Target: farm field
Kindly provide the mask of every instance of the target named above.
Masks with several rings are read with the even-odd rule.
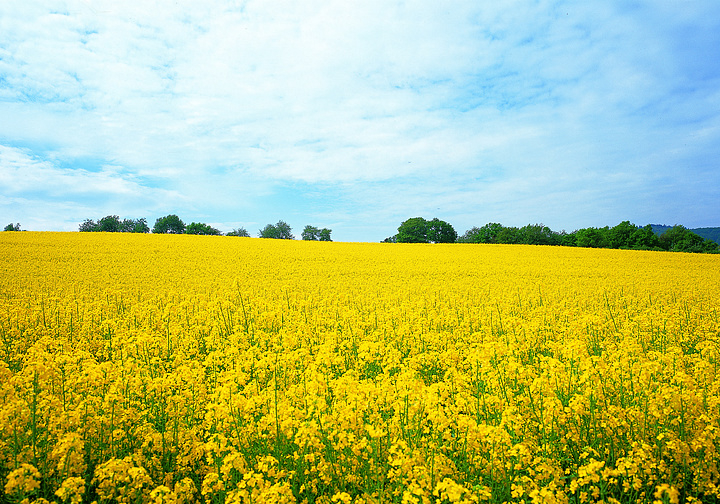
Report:
[[[673,253],[509,245],[429,245],[332,243],[184,235],[0,232],[0,502],[316,503],[583,502],[715,502],[720,496],[720,379],[718,372],[720,333],[720,256]]]

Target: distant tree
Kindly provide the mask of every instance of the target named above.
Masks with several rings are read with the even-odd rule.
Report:
[[[633,236],[638,227],[626,220],[609,229],[607,233],[607,246],[611,248],[631,248],[633,245]]]
[[[385,238],[381,243],[397,243],[397,235],[393,235],[393,236]]]
[[[259,237],[263,238],[284,239],[294,239],[291,227],[284,221],[280,220],[276,225],[269,224],[264,227],[259,233]]]
[[[396,239],[398,243],[428,243],[428,223],[423,217],[415,217],[402,222],[398,229],[397,238]]]
[[[681,247],[680,243],[684,241],[687,230],[683,225],[675,225],[662,233],[659,237],[659,244],[662,249],[669,251],[676,247]]]
[[[79,231],[82,232],[94,232],[98,231],[98,225],[94,220],[90,219],[86,219],[83,223],[79,225]]]
[[[522,243],[522,239],[519,228],[515,227],[503,227],[497,235],[496,238],[496,243],[507,244],[518,244]]]
[[[695,228],[691,230],[705,239],[709,239],[719,244],[720,244],[720,227],[714,227],[712,228],[707,227],[703,228]]]
[[[559,233],[560,245],[573,247],[577,246],[576,239],[576,232],[566,233],[564,230]]]
[[[123,219],[120,225],[120,231],[128,233],[149,233],[150,231],[145,218],[141,218],[136,220],[130,219]]]
[[[632,233],[629,240],[629,245],[631,248],[649,250],[659,248],[659,241],[658,236],[654,233],[650,224],[643,227],[636,227]]]
[[[426,223],[426,232],[427,240],[432,243],[456,243],[458,235],[453,226],[448,223],[437,218],[433,218],[432,220]]]
[[[242,227],[241,227],[237,229],[234,229],[230,232],[227,233],[226,236],[248,237],[250,237],[250,235],[246,229]]]
[[[557,233],[553,231],[548,227],[541,224],[529,224],[519,229],[518,234],[521,243],[535,245],[556,245],[560,243],[560,238]]]
[[[482,243],[480,239],[480,227],[475,226],[470,229],[465,231],[465,232],[462,236],[458,237],[458,243]]]
[[[141,218],[130,222],[134,223],[130,232],[137,233],[149,233],[150,229],[145,218]]]
[[[598,228],[591,227],[579,229],[575,232],[576,240],[576,246],[580,247],[601,248],[607,247],[606,232],[607,228]]]
[[[263,229],[259,231],[259,237],[262,238],[279,239],[278,231],[275,225],[271,224],[267,224]]]
[[[659,244],[662,249],[675,252],[690,252],[697,253],[718,252],[718,244],[711,240],[705,239],[681,225],[676,225],[664,232],[659,238]]]
[[[318,237],[319,241],[332,241],[331,236],[331,232],[333,231],[328,228],[322,228],[319,233]]]
[[[110,215],[102,218],[98,221],[98,231],[103,232],[121,232],[122,224],[119,217],[116,215]]]
[[[182,234],[185,230],[185,224],[177,215],[171,214],[157,219],[153,228],[152,232],[159,234]]]
[[[488,223],[479,229],[477,235],[479,239],[479,243],[497,243],[497,238],[500,233],[504,228],[501,224],[497,223]]]
[[[5,225],[4,231],[21,231],[19,222],[13,225],[13,223],[11,223],[6,226]]]
[[[119,231],[122,232],[129,233],[133,231],[134,226],[135,222],[131,219],[123,219],[120,223],[120,227]]]
[[[713,240],[708,238],[707,238],[703,240],[703,252],[708,253],[720,253],[720,244]]]
[[[457,241],[463,243],[491,243],[514,244],[555,245],[560,245],[563,240],[563,235],[552,230],[548,227],[542,224],[529,224],[521,228],[513,227],[505,227],[498,223],[489,223],[480,228],[474,227],[467,231]]]
[[[209,225],[204,223],[199,223],[193,222],[185,227],[185,234],[204,235],[221,235],[222,233],[217,229]]]
[[[301,235],[302,240],[319,241],[332,241],[330,236],[331,230],[327,228],[320,229],[316,227],[310,225],[306,225]]]
[[[91,219],[86,219],[79,227],[79,232],[120,232],[147,233],[150,231],[146,219],[142,218],[136,220],[128,219],[121,220],[117,215],[109,215],[96,222]]]
[[[316,227],[307,224],[301,234],[302,240],[311,241],[317,241],[320,230]]]
[[[292,240],[296,238],[292,233],[292,228],[284,221],[280,220],[276,225],[276,229],[278,230],[280,240],[281,239],[287,239]]]

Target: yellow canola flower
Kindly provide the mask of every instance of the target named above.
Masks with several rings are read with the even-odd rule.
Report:
[[[8,474],[6,483],[4,487],[5,494],[10,495],[19,495],[30,494],[40,487],[40,481],[41,476],[39,472],[33,465],[24,463],[19,467]]]
[[[72,504],[78,504],[82,501],[85,490],[85,479],[78,477],[69,477],[63,481],[62,485],[55,493],[56,496],[60,498],[64,502],[69,502]]]
[[[0,233],[0,328],[0,481],[8,498],[74,501],[81,495],[97,495],[98,502],[333,502],[500,502],[628,502],[677,499],[709,501],[719,497],[720,449],[719,296],[720,256],[528,246],[317,243],[220,237],[27,232]]]
[[[664,502],[663,498],[667,498],[671,504],[679,504],[679,497],[680,493],[676,487],[664,483],[657,486],[654,493],[655,503],[660,504]]]

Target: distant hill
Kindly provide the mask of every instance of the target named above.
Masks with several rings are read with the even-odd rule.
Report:
[[[689,229],[689,230],[702,237],[706,239],[709,239],[719,244],[720,244],[720,227],[707,227],[703,228],[699,228]],[[660,235],[673,226],[663,225],[651,224],[652,229],[655,234]]]

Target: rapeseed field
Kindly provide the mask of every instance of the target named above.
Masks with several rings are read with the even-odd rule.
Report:
[[[7,232],[0,234],[0,502],[115,503],[453,503],[716,502],[720,496],[719,255],[500,245],[428,245],[328,243],[203,236]]]

